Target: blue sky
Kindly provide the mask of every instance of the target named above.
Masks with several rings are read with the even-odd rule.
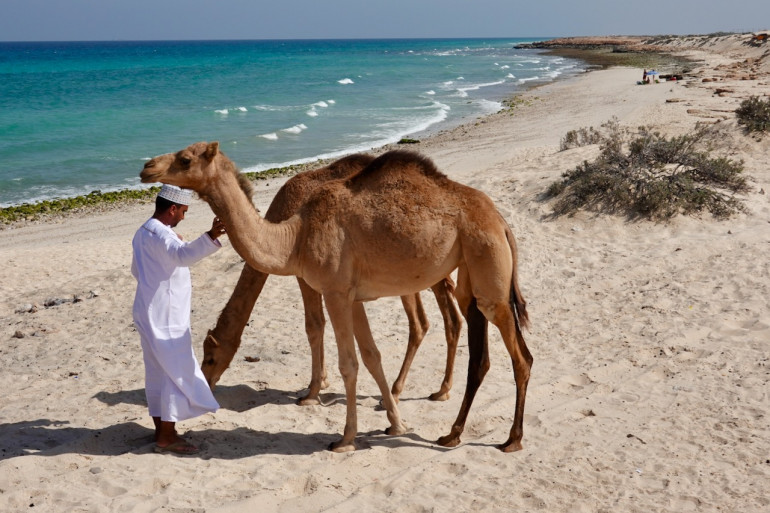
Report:
[[[465,0],[273,0],[269,1],[249,0],[0,0],[0,41],[236,39],[372,38],[451,37],[538,37],[621,34],[625,35],[698,34],[717,32],[748,32],[770,29],[770,0]]]

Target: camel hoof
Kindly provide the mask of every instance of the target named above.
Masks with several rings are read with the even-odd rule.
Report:
[[[408,432],[408,430],[405,425],[401,424],[402,425],[396,426],[392,425],[385,430],[385,434],[391,436],[395,436],[402,435]]]
[[[336,453],[340,453],[351,452],[356,450],[355,444],[352,442],[344,442],[344,440],[339,440],[341,441],[331,443],[329,446],[329,450]]]
[[[384,403],[382,399],[381,399],[374,408],[375,411],[387,411],[387,409],[384,405]],[[394,401],[397,405],[399,401],[397,397],[394,397]]]
[[[507,442],[498,446],[501,451],[507,453],[519,451],[523,449],[521,441],[514,441],[516,442],[507,441]]]
[[[316,396],[310,397],[312,396],[304,396],[306,397],[299,398],[296,402],[297,405],[302,406],[306,406],[317,405],[321,404],[319,398]]]
[[[461,441],[459,436],[454,435],[450,434],[439,438],[437,441],[437,444],[444,447],[455,447],[459,445]]]
[[[443,392],[439,391],[430,395],[429,398],[430,401],[445,401],[449,399],[450,395],[448,391],[447,392]]]

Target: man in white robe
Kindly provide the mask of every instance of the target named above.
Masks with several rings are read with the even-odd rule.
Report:
[[[132,241],[133,250],[132,273],[137,280],[137,288],[133,308],[134,324],[140,335],[145,367],[145,388],[149,411],[155,425],[155,451],[187,455],[197,453],[199,449],[180,437],[175,430],[175,423],[217,410],[219,406],[212,393],[201,371],[193,350],[190,328],[191,286],[189,266],[218,250],[221,246],[218,237],[225,232],[223,224],[216,217],[210,230],[191,242],[184,242],[172,229],[183,219],[191,198],[191,191],[164,184],[157,198],[154,215],[139,228]]]

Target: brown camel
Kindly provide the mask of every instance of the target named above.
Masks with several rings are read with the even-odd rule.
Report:
[[[229,301],[221,313],[213,330],[209,331],[203,345],[204,355],[201,366],[203,373],[212,389],[229,366],[240,345],[242,333],[268,276],[245,265]],[[265,220],[275,223],[287,220],[299,210],[301,206],[319,186],[331,180],[347,178],[361,170],[375,159],[370,155],[357,154],[337,160],[326,167],[301,173],[288,180],[277,193],[265,215]],[[298,400],[298,405],[318,404],[320,390],[326,387],[327,374],[324,361],[323,336],[325,323],[321,295],[309,287],[302,278],[297,277],[305,312],[305,327],[312,354],[311,379],[307,394]],[[449,277],[431,286],[443,317],[447,343],[447,357],[444,377],[439,390],[428,397],[432,400],[447,400],[452,385],[454,362],[461,326],[461,320],[452,296],[454,284]],[[413,359],[429,327],[429,323],[420,298],[420,293],[400,297],[409,320],[409,335],[406,355],[398,376],[391,390],[395,400],[399,398]]]
[[[358,365],[355,347],[357,341],[363,362],[378,385],[390,425],[386,433],[393,436],[407,432],[388,386],[362,303],[379,297],[411,295],[436,283],[457,269],[456,298],[468,323],[469,358],[468,381],[461,408],[449,434],[438,439],[440,446],[457,446],[473,400],[490,364],[486,332],[489,320],[498,328],[512,361],[517,391],[514,418],[508,439],[499,447],[506,452],[522,448],[524,406],[532,359],[520,329],[528,323],[526,307],[517,283],[517,252],[512,232],[489,198],[481,192],[447,179],[428,159],[409,152],[387,152],[348,180],[332,181],[320,187],[290,220],[273,224],[260,217],[240,183],[246,179],[214,143],[199,142],[176,153],[158,156],[147,163],[140,175],[142,182],[163,182],[194,190],[223,221],[235,249],[251,267],[266,273],[298,276],[323,296],[338,345],[339,367],[345,386],[347,416],[342,438],[329,447],[338,452],[354,450],[357,431],[356,388]]]

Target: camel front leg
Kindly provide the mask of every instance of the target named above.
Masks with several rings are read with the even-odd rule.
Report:
[[[404,387],[406,378],[416,353],[429,327],[429,323],[422,304],[419,293],[411,295],[402,296],[401,301],[408,319],[409,329],[409,334],[407,350],[399,373],[392,387],[392,394],[396,403]]]
[[[353,315],[354,334],[359,347],[363,362],[379,387],[385,409],[391,425],[385,432],[389,435],[398,435],[406,433],[406,428],[401,419],[396,401],[388,387],[381,361],[381,356],[373,339],[363,303],[355,302],[352,307]]]
[[[332,324],[338,349],[339,369],[344,383],[346,396],[346,421],[342,439],[331,444],[329,448],[335,452],[346,452],[355,450],[355,437],[357,433],[357,415],[356,388],[358,364],[355,348],[352,308],[352,301],[342,294],[326,294],[324,298],[329,316]]]
[[[462,326],[461,318],[453,297],[452,291],[454,286],[450,278],[446,278],[436,284],[431,288],[435,296],[444,321],[445,335],[447,346],[447,352],[445,372],[439,391],[430,395],[429,399],[433,401],[444,401],[449,399],[450,395],[449,393],[453,382],[453,372],[456,353]]]
[[[314,290],[301,278],[297,278],[302,297],[305,315],[305,329],[311,351],[311,378],[307,394],[297,400],[297,405],[312,405],[320,403],[320,390],[328,387],[323,340],[325,323],[322,296]]]

